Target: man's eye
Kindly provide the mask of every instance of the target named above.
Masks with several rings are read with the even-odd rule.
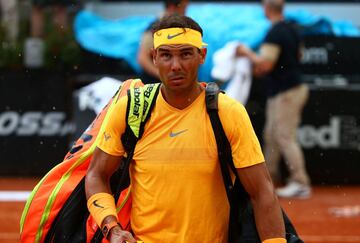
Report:
[[[168,53],[161,53],[160,57],[165,58],[169,58],[170,56],[170,54]]]
[[[192,56],[192,53],[190,52],[186,52],[182,53],[183,58],[184,57],[187,57]]]

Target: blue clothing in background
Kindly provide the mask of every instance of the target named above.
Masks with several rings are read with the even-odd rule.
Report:
[[[205,4],[203,5],[189,6],[186,14],[198,22],[204,31],[204,40],[208,45],[208,54],[205,64],[200,68],[199,75],[199,79],[206,82],[211,81],[212,56],[216,50],[222,47],[229,41],[237,40],[256,50],[262,42],[270,26],[270,22],[265,17],[261,6],[244,6],[217,4]],[[75,20],[74,27],[76,39],[83,48],[92,52],[98,53],[108,57],[117,58],[124,58],[136,72],[140,73],[141,69],[136,60],[137,53],[142,35],[151,22],[155,20],[157,16],[131,16],[117,20],[108,20],[88,11],[82,11],[77,14]],[[355,25],[348,21],[333,21],[328,18],[314,15],[307,11],[299,9],[285,12],[286,19],[297,23],[302,26],[301,30],[303,35],[315,35],[313,34],[360,37],[360,31]]]

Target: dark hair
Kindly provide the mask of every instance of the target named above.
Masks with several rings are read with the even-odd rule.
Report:
[[[164,0],[164,4],[166,8],[170,6],[177,6],[181,4],[182,0]]]
[[[273,10],[274,11],[279,12],[277,13],[281,13],[283,12],[283,8],[284,6],[285,0],[263,0],[263,4],[267,6]]]
[[[171,14],[173,15],[166,16],[162,18],[152,26],[152,29],[153,33],[157,32],[158,30],[170,28],[189,28],[198,31],[203,35],[203,31],[199,24],[191,18],[189,17],[177,14]]]

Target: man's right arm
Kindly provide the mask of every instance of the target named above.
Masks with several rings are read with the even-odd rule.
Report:
[[[104,152],[100,149],[96,147],[85,178],[85,186],[87,198],[88,200],[93,194],[101,192],[105,192],[111,194],[110,186],[109,184],[109,180],[111,176],[115,171],[119,165],[121,157],[108,154]]]
[[[99,193],[103,193],[112,194],[110,187],[110,179],[111,175],[115,172],[119,165],[121,160],[121,156],[115,156],[108,154],[104,152],[100,149],[96,147],[85,178],[85,188],[87,199],[88,200],[93,196]],[[110,231],[108,239],[110,239],[110,242],[122,242],[126,241],[131,242],[136,242],[135,240],[129,232],[121,230],[120,226],[115,226]],[[117,218],[113,215],[109,215],[104,218],[100,224],[101,228],[106,224],[108,224],[114,221],[117,222]],[[111,209],[116,212],[116,208]]]

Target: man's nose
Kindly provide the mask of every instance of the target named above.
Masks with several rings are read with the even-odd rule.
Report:
[[[172,71],[176,71],[181,70],[181,65],[179,57],[175,56],[174,56],[171,63],[171,69]]]

